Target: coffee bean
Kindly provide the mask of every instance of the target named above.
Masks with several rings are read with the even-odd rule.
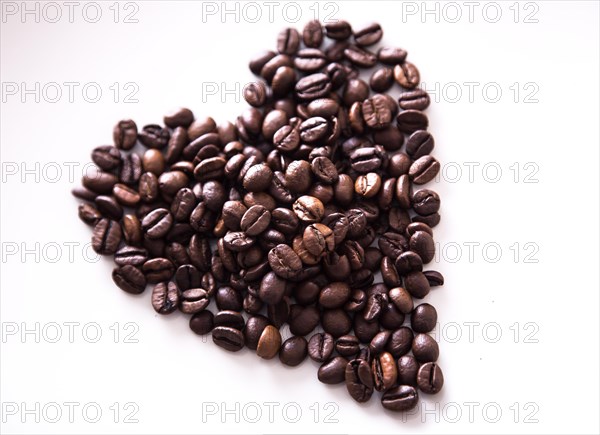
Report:
[[[312,172],[318,179],[327,184],[332,184],[338,181],[339,178],[337,170],[335,166],[329,158],[324,156],[315,158],[312,162],[311,165]]]
[[[430,104],[430,98],[427,92],[421,89],[417,89],[415,90],[402,93],[398,99],[398,102],[401,109],[406,110],[425,110]]]
[[[290,327],[290,331],[295,335],[299,335],[304,336],[310,333],[319,323],[319,311],[315,306],[303,307],[297,304],[295,304],[290,307],[290,312],[288,322]]]
[[[322,73],[315,73],[302,78],[295,84],[295,92],[297,97],[303,100],[312,100],[324,97],[331,91],[331,82],[328,76]]]
[[[268,304],[277,304],[282,300],[285,293],[286,287],[286,281],[273,272],[268,272],[262,279],[258,295],[261,299],[263,301]]]
[[[96,224],[93,231],[92,244],[94,251],[102,255],[112,255],[118,250],[122,235],[121,228],[116,221],[109,219],[103,218]]]
[[[309,163],[303,160],[297,160],[290,163],[287,168],[285,174],[285,185],[291,192],[298,193],[303,193],[307,191],[311,184],[311,175],[312,171]]]
[[[281,346],[279,353],[279,360],[285,365],[294,367],[303,362],[308,353],[308,345],[306,340],[304,337],[294,336],[286,340]]]
[[[219,310],[224,310],[241,311],[243,308],[243,300],[241,294],[239,293],[231,287],[227,286],[223,286],[218,289],[215,295],[215,299]]]
[[[396,118],[398,129],[404,133],[410,134],[418,130],[426,130],[428,126],[428,119],[426,115],[422,112],[417,110],[403,110]]]
[[[404,88],[409,89],[413,89],[417,87],[420,81],[420,75],[418,70],[412,63],[404,62],[399,64],[394,67],[394,76],[396,81]]]
[[[137,268],[131,265],[127,265],[118,267],[113,270],[112,275],[113,280],[118,287],[128,293],[135,294],[141,294],[145,289],[147,281],[142,272]]]
[[[300,36],[297,30],[293,28],[286,28],[279,33],[277,40],[277,48],[280,53],[284,54],[291,55],[295,54],[298,49],[299,44],[300,40]]]
[[[369,85],[365,81],[358,79],[353,79],[348,81],[342,96],[344,104],[347,106],[352,106],[352,104],[360,101],[361,105],[360,109],[362,114],[362,102],[368,98],[369,94]]]
[[[169,281],[174,274],[175,270],[174,266],[168,259],[159,257],[147,260],[142,267],[142,271],[146,277],[146,280],[150,283],[158,283],[162,281]]]
[[[373,23],[359,30],[355,30],[353,34],[356,44],[360,46],[369,46],[379,42],[383,35],[383,31],[380,25],[376,23]]]
[[[177,269],[175,273],[175,282],[179,290],[184,291],[193,288],[199,288],[201,285],[201,280],[202,276],[196,267],[191,264],[184,264]]]
[[[175,311],[179,304],[179,295],[177,287],[174,282],[161,282],[154,286],[152,294],[152,305],[155,311],[160,314],[169,314]]]
[[[121,155],[119,150],[115,147],[110,145],[101,146],[94,149],[91,156],[92,160],[99,168],[103,170],[108,171],[112,170],[118,167],[121,163]]]
[[[430,362],[434,362],[438,359],[439,353],[439,347],[436,341],[430,335],[422,333],[418,333],[414,338],[412,342],[412,351],[415,358],[418,362],[423,363]]]
[[[417,406],[418,400],[418,394],[415,388],[409,385],[400,385],[386,391],[382,396],[381,400],[382,406],[386,409],[397,412],[403,412],[408,411]]]
[[[82,179],[82,183],[84,187],[97,194],[107,194],[111,193],[114,186],[118,181],[118,178],[114,174],[100,171],[92,175],[85,175]]]
[[[428,189],[423,189],[414,193],[412,199],[413,208],[418,215],[426,216],[438,212],[440,207],[440,199],[439,195],[435,192]]]
[[[426,276],[421,272],[410,272],[404,279],[404,285],[406,290],[414,297],[420,299],[424,298],[428,294],[430,290],[430,286]]]
[[[407,53],[406,51],[400,48],[388,47],[383,47],[378,50],[377,56],[379,61],[387,65],[393,65],[402,64],[405,60]]]
[[[209,333],[213,330],[214,324],[213,320],[214,318],[213,313],[207,310],[205,310],[194,314],[190,319],[189,324],[191,330],[196,334],[200,335],[204,335]]]
[[[435,255],[435,245],[432,236],[428,233],[424,231],[417,231],[410,237],[409,244],[410,250],[418,254],[422,260],[424,264],[426,264],[432,261]]]
[[[427,271],[423,272],[426,278],[430,285],[431,286],[440,286],[444,284],[444,279],[442,274],[436,271]]]
[[[126,243],[133,246],[139,246],[142,242],[142,233],[141,224],[138,218],[135,215],[127,214],[123,216],[122,222],[122,226],[123,236]]]
[[[224,349],[232,352],[236,352],[240,350],[244,347],[244,336],[239,330],[228,327],[220,326],[216,327],[212,330],[212,338],[214,343],[220,347]]]
[[[148,148],[153,148],[160,149],[164,148],[167,144],[170,138],[169,130],[158,125],[154,124],[150,124],[143,127],[142,131],[138,133],[138,138],[142,144]]]
[[[397,378],[397,369],[396,362],[393,357],[389,352],[383,352],[377,357],[373,359],[372,365],[372,369],[374,380],[374,388],[378,391],[385,391],[395,385]]]
[[[398,358],[404,355],[410,351],[412,346],[414,337],[413,333],[411,329],[407,327],[400,327],[400,328],[392,332],[391,336],[387,343],[386,350],[393,355],[394,358]]]
[[[410,251],[406,251],[398,256],[395,262],[395,267],[400,275],[404,276],[412,272],[421,272],[423,268],[423,262],[420,256],[416,252]]]
[[[414,310],[411,315],[411,327],[415,332],[424,333],[432,331],[434,329],[437,322],[437,312],[433,306],[429,304],[425,303],[417,306]]]
[[[314,48],[306,48],[299,50],[294,60],[294,65],[299,71],[312,73],[320,70],[326,65],[327,61],[325,54],[321,50]]]
[[[370,172],[365,175],[361,175],[357,177],[355,184],[355,191],[360,197],[367,198],[371,198],[377,195],[381,187],[381,178],[378,173]]]
[[[134,121],[130,120],[123,120],[118,122],[115,126],[113,130],[113,138],[115,146],[120,149],[125,150],[129,150],[133,148],[137,141],[138,133],[137,125]]]
[[[368,362],[359,359],[355,359],[348,362],[345,372],[345,379],[347,390],[353,399],[360,403],[366,402],[371,398],[373,391],[373,378],[371,369]]]
[[[374,71],[369,80],[369,84],[373,91],[378,92],[384,92],[390,89],[394,83],[394,79],[393,70],[387,67],[383,67]]]
[[[321,24],[318,20],[313,20],[308,22],[305,26],[303,30],[302,37],[304,44],[308,47],[317,48],[321,46],[323,39],[323,30]]]
[[[405,237],[400,234],[395,233],[391,232],[387,232],[380,236],[378,243],[380,249],[383,254],[395,260],[399,255],[408,249],[408,242]]]
[[[298,274],[302,268],[302,263],[300,259],[290,246],[284,244],[280,244],[269,251],[268,258],[269,263],[273,271],[282,278],[288,279]]]
[[[326,333],[315,333],[310,339],[308,343],[308,354],[311,359],[317,362],[323,363],[328,360],[331,356],[333,352],[334,348],[334,339],[330,334]]]
[[[173,217],[167,209],[161,208],[154,210],[144,217],[141,223],[142,225],[142,229],[147,237],[151,239],[158,239],[165,236],[171,228],[173,221]]]
[[[260,107],[264,105],[267,99],[267,88],[263,82],[253,82],[245,86],[243,90],[243,96],[247,103],[254,107]]]
[[[335,346],[335,350],[342,356],[346,357],[350,357],[354,356],[358,353],[360,349],[359,344],[359,340],[356,336],[352,335],[346,335],[339,337],[336,341]]]
[[[260,336],[257,347],[256,352],[258,356],[264,359],[271,359],[275,357],[279,351],[282,341],[280,333],[278,329],[271,325],[267,325],[264,329]]]
[[[305,222],[318,222],[322,219],[324,212],[324,207],[322,202],[317,198],[305,195],[300,197],[294,202],[293,206],[293,210],[299,219]]]
[[[362,173],[367,173],[378,169],[381,167],[382,163],[381,157],[378,154],[377,150],[373,147],[364,147],[356,150],[352,152],[350,156],[350,160],[352,168],[357,172]]]
[[[394,260],[387,256],[384,256],[381,262],[380,269],[384,283],[388,286],[393,288],[399,286],[401,283],[399,273],[396,268],[394,264]],[[401,254],[398,258],[400,258]]]
[[[359,67],[369,68],[375,65],[377,61],[376,55],[369,51],[357,46],[351,45],[344,50],[344,54],[345,58],[349,60],[353,64]]]
[[[214,326],[217,327],[221,326],[230,327],[238,330],[243,331],[245,326],[245,322],[243,317],[240,313],[233,311],[228,310],[224,310],[218,312],[214,317]]]
[[[254,205],[245,212],[241,220],[240,225],[241,230],[245,232],[249,236],[257,236],[268,228],[271,218],[271,214],[263,205]]]
[[[345,357],[337,356],[325,362],[319,367],[318,372],[318,380],[323,383],[333,385],[341,383],[345,381],[345,376],[346,368],[348,364],[348,360]]]
[[[437,364],[433,362],[427,362],[420,367],[417,376],[417,384],[420,390],[427,394],[436,394],[442,389],[444,381],[443,373]]]
[[[118,203],[125,206],[132,207],[136,206],[140,201],[141,197],[138,191],[123,184],[118,183],[113,186],[113,193],[114,197]],[[120,214],[119,212],[119,218],[122,213],[122,209]],[[96,200],[97,202],[99,197],[97,197]]]
[[[352,34],[352,29],[349,23],[345,21],[341,20],[337,20],[336,22],[330,23],[325,25],[326,35],[328,38],[336,40],[343,40],[349,38]]]
[[[144,249],[139,247],[129,246],[124,246],[115,253],[114,258],[115,263],[120,266],[131,265],[137,267],[142,266],[144,262],[148,259],[148,252]]]
[[[95,225],[98,221],[102,219],[102,215],[98,209],[93,206],[89,204],[85,203],[86,204],[81,204],[78,208],[78,214],[80,219],[87,224],[91,225]]]

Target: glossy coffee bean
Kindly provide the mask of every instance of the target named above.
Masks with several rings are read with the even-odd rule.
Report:
[[[319,367],[318,372],[318,380],[323,383],[331,385],[339,384],[345,381],[346,377],[345,378],[346,368],[349,362],[345,357],[337,356],[325,362]]]
[[[351,397],[358,402],[361,403],[368,401],[371,397],[373,392],[373,377],[371,369],[368,362],[360,359],[355,359],[348,362],[345,372],[345,380],[347,389]]]
[[[267,325],[264,329],[260,336],[257,347],[256,352],[258,356],[264,359],[271,359],[275,357],[278,353],[282,343],[281,336],[279,330],[275,327],[271,325]]]
[[[372,371],[374,379],[374,388],[378,391],[385,391],[395,385],[397,378],[397,366],[394,358],[389,352],[384,352],[373,359],[372,366]]]
[[[417,376],[417,385],[421,391],[427,394],[437,394],[442,388],[444,383],[444,379],[442,371],[437,363],[431,362],[427,362],[420,367]]]
[[[427,303],[417,305],[411,315],[411,328],[416,332],[422,333],[426,333],[431,331],[435,328],[437,321],[437,312],[435,308],[431,305]]]
[[[331,356],[333,352],[334,348],[334,341],[333,337],[329,334],[325,333],[315,333],[310,339],[308,343],[308,354],[311,359],[317,362],[323,363],[328,360]]]
[[[439,348],[438,344],[433,337],[427,334],[419,333],[414,338],[412,344],[412,351],[415,359],[421,363],[430,362],[434,362],[438,359],[439,355]]]
[[[436,286],[440,286],[444,284],[444,278],[442,274],[436,271],[427,271],[423,272],[427,280],[431,287]]]
[[[232,352],[236,352],[240,350],[244,347],[244,337],[242,333],[238,330],[233,328],[221,326],[219,327],[215,327],[212,331],[212,338],[214,343],[218,346],[224,349]]]
[[[399,64],[394,67],[394,76],[396,81],[404,88],[409,89],[413,89],[417,87],[420,82],[420,75],[418,70],[414,64],[408,62],[404,62]]]
[[[402,412],[409,411],[418,405],[418,392],[413,386],[407,385],[400,385],[386,391],[382,396],[381,401],[383,407],[391,411],[398,412]]]
[[[306,340],[304,337],[294,336],[284,341],[279,352],[279,360],[285,365],[294,367],[303,362],[308,353],[308,345]]]
[[[104,218],[99,220],[95,226],[93,231],[92,246],[95,252],[104,255],[113,255],[117,250],[122,237],[122,233],[120,225],[114,220]]]
[[[152,305],[155,311],[160,314],[169,314],[173,312],[178,308],[179,302],[179,293],[176,285],[172,282],[162,282],[155,285],[152,292]]]

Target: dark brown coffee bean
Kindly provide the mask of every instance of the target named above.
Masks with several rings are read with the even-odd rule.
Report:
[[[253,82],[246,85],[243,90],[243,96],[247,103],[254,107],[262,107],[265,103],[267,99],[267,88],[263,82]]]
[[[324,213],[324,207],[322,202],[318,199],[314,197],[305,195],[298,198],[294,203],[292,208],[294,212],[300,220],[311,223],[321,221]]]
[[[302,78],[295,84],[295,92],[298,98],[305,100],[313,100],[327,96],[331,89],[331,82],[328,76],[322,73],[315,73]]]
[[[94,251],[102,255],[112,255],[118,250],[122,235],[121,228],[118,222],[110,219],[103,218],[96,224],[93,231],[92,244]]]
[[[82,179],[82,183],[84,187],[97,194],[110,194],[114,186],[118,181],[118,178],[114,174],[101,171],[97,171],[97,173],[90,175],[85,175]]]
[[[433,362],[427,362],[420,367],[417,376],[417,384],[420,390],[427,394],[436,394],[442,389],[444,382],[443,374],[439,366]]]
[[[293,367],[298,365],[304,361],[308,353],[308,345],[306,340],[304,337],[294,336],[286,340],[281,346],[279,353],[279,360],[285,365]]]
[[[393,355],[394,358],[398,358],[404,355],[410,351],[413,343],[413,339],[414,335],[411,329],[407,327],[401,327],[392,333],[387,343],[386,350]]]
[[[213,321],[214,317],[213,313],[207,310],[205,310],[194,314],[190,319],[189,324],[190,329],[196,334],[200,335],[204,335],[210,333],[214,327],[214,323]]]
[[[407,55],[406,51],[400,48],[388,47],[383,47],[378,50],[377,56],[379,61],[387,65],[395,65],[402,64],[405,60]]]
[[[361,403],[368,401],[371,397],[373,392],[373,378],[371,369],[368,362],[359,359],[355,359],[348,362],[345,372],[345,380],[347,389],[352,398],[358,402]]]
[[[399,64],[394,67],[394,76],[396,81],[404,88],[409,89],[413,89],[417,87],[420,81],[420,75],[418,70],[412,63],[404,62]]]
[[[158,239],[164,237],[171,228],[173,221],[173,217],[167,209],[162,208],[151,211],[142,221],[142,228],[146,236],[151,239]]]
[[[336,40],[344,40],[349,38],[352,34],[352,29],[349,23],[342,20],[338,20],[337,22],[331,23],[325,25],[326,35],[328,38]]]
[[[245,212],[241,220],[240,225],[241,230],[245,232],[249,236],[257,236],[268,228],[271,218],[271,214],[263,205],[254,205]]]
[[[148,148],[153,148],[160,149],[164,148],[167,144],[170,138],[170,134],[169,130],[158,125],[154,124],[150,124],[143,127],[142,131],[138,133],[138,138],[143,145]]]
[[[136,294],[140,294],[145,290],[146,284],[146,279],[141,271],[137,268],[131,265],[127,265],[115,268],[112,273],[112,278],[116,285],[127,293]]]
[[[295,304],[290,307],[290,312],[288,321],[292,334],[304,336],[310,333],[319,324],[319,311],[315,306],[304,307],[298,304]]]
[[[255,75],[259,75],[264,65],[271,59],[276,56],[276,53],[272,51],[263,51],[256,54],[249,63],[249,68]]]
[[[439,347],[436,341],[431,336],[427,334],[420,333],[414,336],[412,343],[412,351],[415,358],[418,362],[423,363],[430,362],[434,362],[438,359],[439,355]]]
[[[279,303],[283,299],[286,289],[286,281],[273,272],[268,272],[262,279],[258,294],[261,300],[268,304],[273,305]]]
[[[115,263],[119,266],[132,265],[136,267],[142,266],[144,262],[148,259],[148,252],[143,248],[131,246],[125,246],[120,249],[114,254],[114,259]]]
[[[378,23],[372,23],[367,26],[362,28],[358,30],[355,30],[353,34],[356,44],[360,46],[369,46],[379,42],[383,35],[383,31],[381,27]]]
[[[286,28],[281,31],[278,36],[277,41],[277,48],[280,53],[284,54],[291,55],[295,54],[298,49],[300,41],[300,36],[297,30],[293,28]]]
[[[412,199],[413,208],[417,214],[425,216],[438,212],[440,207],[440,199],[439,195],[435,192],[428,189],[423,189],[414,193]]]
[[[279,244],[269,252],[268,257],[269,263],[273,271],[282,278],[288,279],[298,274],[302,268],[302,263],[300,259],[290,246],[283,244]]]
[[[405,237],[400,234],[395,233],[391,232],[387,232],[380,236],[378,243],[379,249],[380,247],[382,253],[387,256],[394,260],[403,252],[408,251],[408,241]]]
[[[411,315],[411,327],[415,332],[424,333],[430,332],[434,329],[437,322],[437,312],[435,308],[429,304],[425,303],[417,306],[414,310]]]
[[[175,270],[174,266],[168,259],[159,257],[147,260],[142,267],[142,271],[146,277],[146,280],[150,283],[157,283],[170,280],[174,274]]]
[[[424,231],[417,231],[410,237],[409,244],[410,250],[418,254],[422,260],[424,264],[426,264],[432,261],[435,255],[435,245],[432,236],[428,233]]]
[[[232,352],[236,352],[240,350],[244,347],[244,337],[242,333],[238,330],[233,328],[221,326],[219,327],[215,327],[212,331],[212,338],[214,343],[220,347]]]
[[[399,255],[396,260],[394,264],[397,271],[401,276],[405,276],[413,272],[418,272],[422,271],[423,267],[423,262],[420,256],[416,252],[410,251],[406,251]],[[397,286],[401,285],[399,282]]]
[[[382,396],[381,401],[383,407],[391,411],[398,412],[404,412],[412,409],[418,405],[418,393],[414,387],[409,385],[400,385],[386,391]]]
[[[120,149],[126,150],[130,150],[136,144],[137,140],[138,133],[137,126],[135,122],[131,120],[123,120],[118,122],[115,126],[113,130],[113,138],[115,146]]]
[[[160,314],[169,314],[175,311],[179,304],[179,292],[174,282],[162,282],[155,285],[152,292],[152,305],[155,311]]]
[[[389,108],[384,99],[378,98],[371,98],[363,101],[362,106],[362,112],[365,123],[371,128],[377,130],[383,129],[390,125],[392,118],[392,113]]]
[[[391,300],[401,313],[408,314],[412,311],[414,306],[411,294],[401,287],[390,289],[389,294],[389,299]]]
[[[345,381],[345,376],[346,368],[348,364],[348,360],[345,358],[340,356],[336,356],[321,365],[318,370],[318,377],[319,381],[326,384],[333,385],[341,383]]]
[[[376,55],[369,51],[363,48],[351,45],[344,50],[344,54],[345,58],[349,60],[353,65],[364,68],[369,68],[375,65],[377,61]]]
[[[389,287],[398,287],[401,283],[399,273],[396,268],[394,264],[394,260],[387,256],[384,256],[381,262],[380,269],[384,283]]]
[[[323,362],[328,360],[332,354],[334,349],[334,341],[333,337],[329,334],[325,333],[315,333],[310,339],[308,343],[308,354],[311,359],[317,362],[323,363]]]
[[[92,205],[87,203],[81,204],[78,208],[78,214],[80,219],[84,222],[89,225],[95,225],[98,221],[102,219],[102,215],[99,210]]]
[[[424,272],[423,272],[431,287],[436,286],[440,286],[444,284],[444,278],[442,274],[436,271],[426,271]]]
[[[360,102],[361,104],[361,112],[362,110],[362,102],[368,98],[369,94],[369,85],[364,81],[360,79],[350,79],[347,83],[342,96],[344,104],[347,106],[352,106],[353,103]]]
[[[326,65],[327,61],[325,53],[320,50],[316,48],[305,48],[300,50],[299,50],[297,54],[294,59],[294,65],[299,71],[311,73],[318,71]]]
[[[115,147],[110,145],[102,146],[93,149],[91,157],[93,162],[102,170],[109,171],[113,169],[118,168],[121,163],[121,155],[119,149]]]
[[[394,83],[394,79],[393,70],[387,67],[383,67],[374,71],[370,78],[369,83],[374,92],[384,92],[390,89]]]
[[[401,109],[406,110],[417,110],[422,111],[426,109],[430,104],[430,98],[427,92],[421,89],[417,89],[415,90],[402,93],[398,99],[398,102]]]
[[[327,184],[332,184],[338,181],[338,172],[335,166],[332,162],[328,157],[318,157],[312,160],[311,166],[313,174],[321,181]]]
[[[323,29],[320,22],[317,20],[313,20],[308,22],[305,26],[303,30],[302,37],[304,44],[308,47],[316,48],[320,47],[323,41]]]
[[[438,173],[440,169],[440,165],[438,161],[433,157],[429,155],[425,155],[414,162],[410,167],[409,174],[415,184],[424,184],[434,179]]]
[[[133,246],[139,246],[142,242],[142,233],[141,224],[138,218],[134,215],[130,214],[123,215],[122,224],[123,236],[126,243]]]

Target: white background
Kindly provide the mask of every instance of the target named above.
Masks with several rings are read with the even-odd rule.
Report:
[[[375,19],[385,28],[384,44],[405,47],[435,100],[427,113],[436,142],[435,156],[446,166],[433,187],[442,195],[442,222],[435,230],[440,256],[432,266],[446,275],[446,286],[433,290],[427,300],[438,308],[440,326],[437,331],[446,383],[442,394],[427,398],[411,417],[384,412],[375,396],[366,406],[351,401],[343,386],[329,387],[316,381],[317,364],[307,360],[298,368],[285,368],[277,361],[262,361],[247,351],[231,354],[190,333],[185,316],[158,317],[149,304],[150,291],[136,298],[116,289],[110,277],[112,262],[85,260],[91,231],[77,218],[77,202],[68,191],[78,183],[92,147],[111,142],[112,126],[118,119],[132,117],[140,125],[161,121],[164,112],[182,105],[219,120],[233,119],[246,105],[237,95],[223,94],[252,80],[246,64],[255,51],[274,47],[277,32],[295,18],[295,8],[276,2],[272,21],[267,4],[258,2],[262,18],[251,24],[255,11],[242,3],[227,2],[237,15],[204,14],[201,2],[137,2],[132,5],[119,4],[117,24],[111,2],[101,2],[102,17],[94,24],[94,8],[79,2],[70,24],[68,7],[59,2],[63,18],[53,24],[56,10],[33,1],[26,5],[41,15],[21,15],[21,3],[3,2],[1,29],[1,148],[2,170],[1,201],[1,371],[2,433],[364,433],[598,433],[598,262],[598,96],[599,10],[597,2],[478,3],[470,20],[466,3],[360,2],[299,3],[299,29],[318,12],[323,19],[328,13],[359,26]],[[80,90],[89,83],[103,90],[99,102],[87,102]],[[52,88],[52,81],[60,84],[63,94],[57,103]],[[71,102],[65,82],[79,83]],[[137,103],[125,103],[125,96],[135,88]],[[97,423],[88,423],[98,406],[103,411]],[[204,5],[205,12],[223,7],[219,2]],[[24,92],[40,83],[37,95]],[[121,91],[117,97],[110,88],[115,82]],[[138,23],[124,23],[128,12]],[[71,341],[68,322],[75,322]],[[425,7],[438,13],[421,15]],[[68,402],[74,402],[71,423]],[[497,6],[502,14],[495,24]],[[76,175],[71,181],[69,164]]]

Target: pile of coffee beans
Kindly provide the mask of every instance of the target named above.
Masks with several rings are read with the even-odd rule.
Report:
[[[444,385],[437,342],[428,334],[437,324],[437,311],[431,304],[418,302],[445,280],[439,272],[422,270],[434,257],[433,229],[439,222],[440,196],[430,189],[417,187],[432,181],[441,167],[431,153],[435,144],[424,111],[431,102],[426,92],[419,89],[420,73],[400,47],[371,48],[382,39],[383,31],[377,23],[355,30],[345,21],[325,25],[311,20],[301,32],[289,27],[277,36],[277,51],[264,51],[250,61],[249,69],[261,79],[244,88],[244,97],[250,106],[233,122],[216,123],[211,117],[196,117],[189,109],[181,108],[165,116],[162,125],[152,124],[139,128],[132,119],[118,122],[113,131],[114,145],[99,146],[91,154],[99,172],[84,176],[82,188],[74,189],[73,194],[86,202],[79,207],[79,217],[93,228],[92,244],[96,252],[114,257],[113,281],[123,290],[137,295],[153,284],[151,302],[155,312],[166,315],[177,310],[190,315],[190,329],[197,334],[211,334],[215,344],[231,352],[247,347],[266,359],[278,357],[283,364],[295,367],[308,357],[321,364],[317,379],[326,384],[345,383],[350,396],[358,402],[368,401],[376,389],[386,410],[403,411],[416,407],[419,393],[437,394]],[[368,82],[360,78],[360,69],[373,69]],[[280,330],[286,323],[292,336],[283,340]],[[386,93],[394,87],[400,94],[396,99]]]

